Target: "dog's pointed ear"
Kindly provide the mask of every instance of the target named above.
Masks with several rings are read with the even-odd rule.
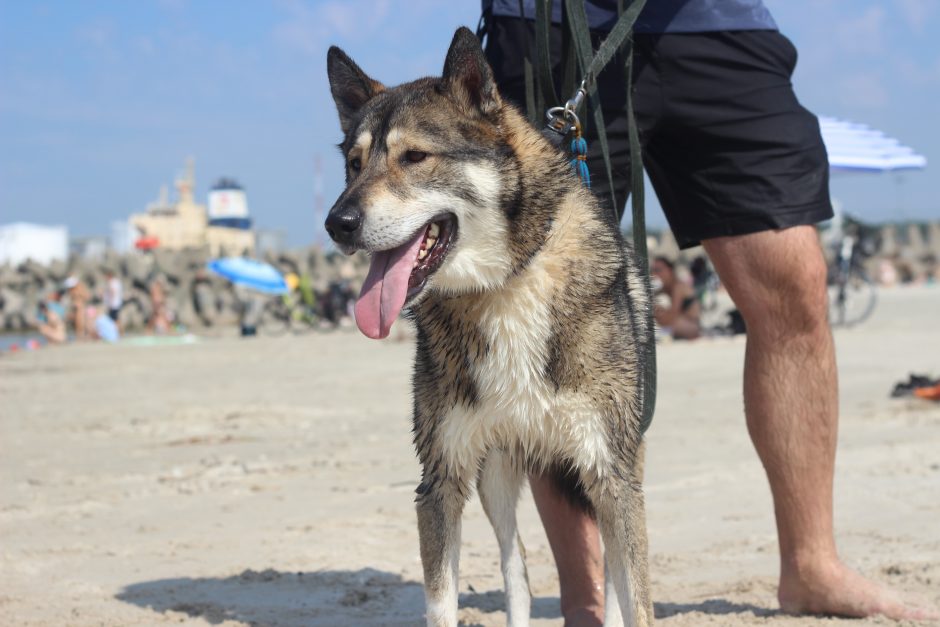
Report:
[[[335,46],[330,46],[327,57],[327,64],[328,76],[332,95],[338,110],[342,131],[347,134],[358,111],[374,96],[385,89],[383,85],[367,76],[341,49]]]
[[[442,79],[445,87],[454,98],[462,105],[488,116],[501,108],[501,102],[491,68],[487,62],[479,41],[472,31],[465,27],[461,27],[455,33],[445,61]]]

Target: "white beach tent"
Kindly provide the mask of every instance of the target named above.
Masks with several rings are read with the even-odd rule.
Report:
[[[866,125],[827,117],[819,117],[820,125],[823,138],[829,157],[830,167],[833,172],[844,172],[859,171],[878,172],[925,169],[927,162],[926,158],[898,141]]]

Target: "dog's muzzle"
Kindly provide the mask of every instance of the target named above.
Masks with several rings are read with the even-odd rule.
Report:
[[[325,227],[332,240],[338,244],[348,246],[352,246],[358,237],[363,221],[363,215],[361,211],[358,207],[347,205],[330,211],[325,222]]]

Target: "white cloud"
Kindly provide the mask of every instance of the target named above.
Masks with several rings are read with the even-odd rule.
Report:
[[[932,85],[936,86],[940,86],[940,58],[934,60],[925,64],[918,63],[909,58],[902,58],[897,61],[898,74],[903,81],[920,87],[924,87]]]
[[[326,3],[320,6],[320,11],[328,29],[343,38],[357,40],[371,37],[382,24],[388,14],[389,4],[388,0],[360,1],[353,2],[348,1],[342,2],[335,1]]]
[[[837,22],[834,27],[835,41],[841,50],[854,55],[875,55],[883,53],[886,48],[885,43],[886,39],[885,35],[886,15],[884,10],[877,6],[872,6],[860,15]]]
[[[108,48],[112,42],[115,30],[114,25],[110,20],[100,19],[77,26],[75,30],[75,35],[78,40],[95,48],[102,49]]]
[[[134,44],[135,48],[142,54],[148,57],[153,57],[156,51],[156,46],[152,38],[148,36],[141,36],[136,38]]]
[[[320,55],[327,43],[339,39],[350,41],[363,41],[374,37],[384,23],[389,13],[390,4],[389,0],[353,0],[322,2],[312,6],[301,0],[283,0],[279,4],[287,14],[287,19],[274,27],[273,34],[275,41],[286,48],[308,55]]]
[[[279,4],[288,15],[287,19],[274,27],[273,34],[275,42],[288,49],[307,54],[315,54],[320,50],[323,33],[314,11],[300,0],[283,0]]]
[[[895,0],[895,3],[907,24],[913,32],[919,35],[925,33],[927,29],[927,24],[937,8],[937,0]]]

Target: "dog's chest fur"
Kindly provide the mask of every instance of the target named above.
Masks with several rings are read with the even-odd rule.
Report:
[[[452,400],[430,410],[440,414],[424,415],[419,402],[416,422],[433,421],[443,462],[458,475],[464,476],[494,447],[521,453],[528,465],[546,465],[562,458],[585,470],[595,470],[608,456],[602,415],[592,398],[580,391],[560,387],[550,376],[551,342],[560,331],[558,314],[553,308],[554,295],[564,287],[564,279],[551,264],[537,257],[524,271],[510,279],[501,290],[461,299],[453,304],[452,315],[457,313],[464,330],[454,330],[462,347],[463,358],[452,364],[440,347],[430,343],[428,357],[441,371],[433,381],[416,376],[416,398],[427,392]],[[452,371],[473,390],[472,398],[453,397],[450,393]],[[438,389],[433,392],[420,388],[429,384]],[[420,349],[418,373],[422,367]]]

